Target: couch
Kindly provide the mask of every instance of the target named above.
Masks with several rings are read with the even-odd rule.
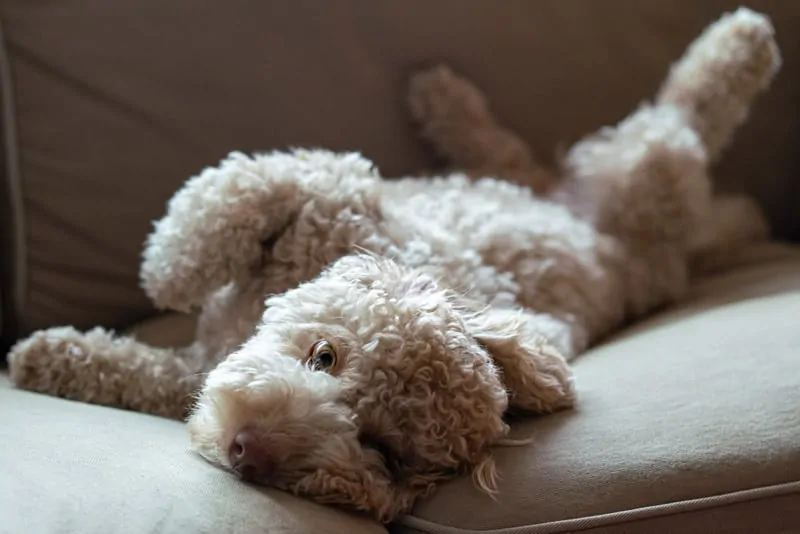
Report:
[[[273,2],[190,0],[105,1],[101,0],[0,0],[0,305],[2,355],[13,341],[36,329],[61,324],[111,326],[163,346],[178,345],[192,333],[192,317],[157,314],[138,287],[137,272],[143,240],[171,194],[187,178],[233,149],[248,151],[311,145],[364,152],[390,177],[411,173],[435,163],[409,123],[403,100],[404,83],[414,67],[443,60],[482,85],[499,116],[544,155],[603,124],[613,123],[655,90],[670,63],[707,24],[739,2],[724,0],[591,1],[359,0]],[[468,478],[451,480],[395,524],[384,526],[339,510],[242,483],[191,454],[183,424],[136,413],[77,403],[16,390],[0,369],[0,533],[355,533],[452,534],[800,532],[800,219],[796,204],[800,190],[800,46],[800,4],[783,0],[753,0],[746,5],[769,15],[776,27],[785,65],[772,89],[759,102],[726,157],[714,170],[717,189],[751,193],[768,213],[775,239],[742,250],[727,271],[695,279],[686,301],[630,327],[576,361],[579,405],[573,410],[517,422],[514,434],[536,438],[531,446],[499,450],[500,493],[495,501],[473,489]]]

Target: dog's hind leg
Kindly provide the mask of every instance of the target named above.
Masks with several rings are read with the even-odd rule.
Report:
[[[411,114],[420,129],[420,134],[446,162],[449,167],[476,177],[490,176],[516,182],[531,188],[538,193],[546,192],[555,182],[555,176],[535,159],[526,142],[509,129],[503,126],[492,113],[481,90],[471,82],[455,74],[447,66],[439,66],[428,70],[421,71],[412,76],[409,86],[408,101]]]
[[[707,154],[701,140],[680,111],[672,106],[643,107],[620,123],[580,142],[572,148],[565,162],[569,174],[557,198],[591,223],[601,234],[612,237],[621,245],[624,255],[610,259],[605,263],[609,273],[616,273],[625,296],[625,315],[634,318],[675,300],[683,294],[688,280],[687,258],[696,232],[706,225],[711,203],[711,184],[708,174]],[[609,324],[603,330],[616,326]]]
[[[613,128],[606,128],[576,144],[566,157],[567,180],[554,197],[591,221],[600,232],[614,237],[624,246],[626,259],[618,267],[627,286],[627,314],[634,317],[648,312],[677,298],[685,289],[689,272],[687,264],[701,237],[713,229],[711,191],[708,167],[730,140],[758,94],[768,86],[780,63],[772,28],[766,18],[746,9],[741,9],[716,21],[689,47],[681,60],[674,65],[654,105],[643,106]],[[756,218],[754,232],[761,232],[761,225]],[[734,234],[742,234],[738,226]]]
[[[19,388],[77,401],[137,411],[182,420],[190,406],[203,377],[201,371],[179,356],[174,350],[154,348],[129,337],[117,337],[110,332],[98,327],[83,334],[71,327],[60,327],[39,331],[13,346],[8,356],[11,381]]]
[[[746,8],[740,8],[734,12],[725,14],[707,28],[688,48],[682,58],[674,64],[657,97],[657,105],[672,105],[682,110],[706,147],[710,161],[715,162],[730,143],[739,125],[744,122],[757,95],[768,87],[781,66],[782,60],[775,38],[775,31],[767,17]]]

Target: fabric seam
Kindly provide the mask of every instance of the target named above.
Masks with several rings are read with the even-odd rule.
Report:
[[[407,516],[398,521],[398,524],[429,534],[559,534],[571,532],[578,532],[600,527],[714,508],[718,508],[782,496],[800,493],[800,480],[785,483],[693,499],[578,518],[554,521],[532,525],[525,525],[484,530],[466,529],[448,526],[411,516]]]
[[[10,214],[11,227],[8,231],[9,246],[11,258],[8,262],[8,279],[10,286],[4,296],[10,304],[7,311],[10,317],[4,317],[4,322],[13,329],[22,330],[24,302],[27,294],[27,255],[25,243],[26,227],[22,190],[21,169],[19,157],[14,87],[3,18],[0,16],[0,87],[3,122],[3,147],[5,154],[6,187]],[[3,333],[13,338],[19,334],[18,330]]]

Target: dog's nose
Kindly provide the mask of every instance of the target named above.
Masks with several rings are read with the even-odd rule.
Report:
[[[274,470],[275,464],[274,460],[264,446],[258,442],[257,438],[250,430],[242,430],[236,434],[229,448],[229,458],[231,466],[243,479],[251,481],[268,476]]]

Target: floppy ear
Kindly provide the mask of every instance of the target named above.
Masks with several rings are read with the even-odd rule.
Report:
[[[525,311],[488,308],[479,312],[468,314],[466,318],[467,331],[485,347],[497,366],[501,369],[503,381],[509,393],[509,408],[526,412],[545,413],[572,406],[575,399],[572,373],[564,354],[570,355],[572,344],[567,326],[550,316],[533,314]]]
[[[322,150],[296,150],[290,153],[275,152],[251,157],[239,152],[233,152],[217,167],[205,169],[201,174],[190,179],[169,201],[166,216],[156,223],[154,231],[148,238],[140,273],[143,289],[158,307],[186,311],[203,303],[210,293],[231,282],[245,282],[260,267],[265,252],[298,216],[299,212],[312,197],[326,200],[330,209],[341,209],[346,202],[354,203],[356,189],[367,187],[379,178],[371,162],[354,153],[339,154]]]
[[[253,158],[238,152],[232,152],[218,167],[208,168],[188,181],[169,201],[166,215],[156,223],[153,233],[148,237],[140,274],[143,288],[158,307],[186,311],[203,302],[208,294],[229,282],[247,277],[249,270],[259,263],[262,255],[262,244],[282,229],[288,222],[299,201],[299,185],[278,168],[271,168],[265,157]]]

